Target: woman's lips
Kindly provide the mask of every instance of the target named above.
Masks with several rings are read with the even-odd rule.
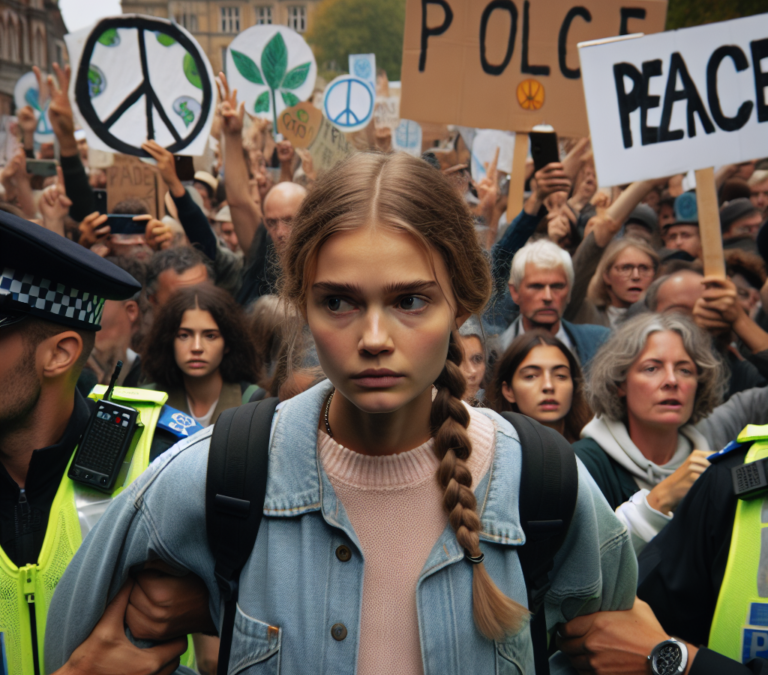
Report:
[[[198,369],[203,368],[207,366],[207,362],[203,361],[190,361],[186,364],[191,368]]]
[[[539,408],[543,411],[555,411],[559,409],[560,405],[558,401],[554,400],[546,400],[539,403]]]
[[[355,375],[351,378],[355,383],[363,388],[374,389],[378,389],[389,388],[398,384],[404,376],[388,369],[368,369]]]

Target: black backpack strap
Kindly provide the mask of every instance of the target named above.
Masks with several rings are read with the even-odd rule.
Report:
[[[261,520],[266,492],[269,444],[272,421],[279,399],[272,398],[256,403],[250,403],[224,411],[217,420],[211,437],[206,480],[206,525],[208,542],[215,559],[215,574],[225,605],[218,664],[218,675],[225,675],[227,671],[237,605],[239,574],[254,547]]]
[[[575,455],[570,445],[562,435],[524,415],[505,412],[502,416],[514,426],[518,434],[522,450],[522,467],[519,503],[520,521],[526,536],[526,544],[517,551],[528,589],[529,608],[533,614],[531,622],[531,633],[537,675],[549,674],[546,620],[543,606],[546,593],[550,586],[548,575],[554,565],[554,558],[566,537],[575,508],[578,491],[578,470]]]

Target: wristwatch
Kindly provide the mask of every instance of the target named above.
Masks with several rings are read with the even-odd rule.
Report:
[[[674,639],[670,639],[662,642],[655,646],[648,657],[651,675],[682,675],[685,671],[688,659],[688,653],[687,646],[681,641]]]

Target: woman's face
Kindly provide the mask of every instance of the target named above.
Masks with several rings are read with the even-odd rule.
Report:
[[[567,415],[572,406],[574,385],[568,359],[558,347],[547,345],[540,345],[533,348],[519,365],[510,383],[502,383],[502,393],[506,400],[517,405],[520,412],[542,423],[552,424],[561,420]]]
[[[463,348],[464,356],[460,368],[467,382],[467,388],[465,394],[465,399],[470,399],[475,397],[481,386],[486,370],[486,364],[485,355],[481,341],[477,336],[459,336]]]
[[[219,368],[226,350],[224,340],[214,319],[208,311],[197,309],[191,309],[184,312],[181,322],[174,341],[174,351],[176,363],[185,375],[191,377],[204,377],[211,374]]]
[[[608,287],[612,305],[616,307],[627,307],[639,300],[653,280],[655,273],[652,259],[646,254],[640,250],[630,246],[622,251],[611,266],[605,272],[603,278]]]
[[[447,269],[441,257],[437,254],[429,256],[411,235],[380,226],[368,226],[333,234],[319,249],[315,275],[308,292],[307,318],[323,371],[343,396],[365,413],[386,413],[398,410],[424,393],[438,378],[445,364],[451,331],[456,325],[456,306]]]
[[[692,414],[698,382],[696,366],[684,347],[682,339],[675,331],[653,332],[648,338],[644,349],[630,367],[625,381],[619,387],[620,395],[625,396],[631,433],[632,425],[645,425],[653,427],[672,427],[676,429],[687,423]]]

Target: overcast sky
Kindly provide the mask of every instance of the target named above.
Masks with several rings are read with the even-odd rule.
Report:
[[[68,30],[73,32],[93,24],[99,19],[103,17],[121,14],[120,0],[59,0],[59,7],[62,12],[64,21]]]

